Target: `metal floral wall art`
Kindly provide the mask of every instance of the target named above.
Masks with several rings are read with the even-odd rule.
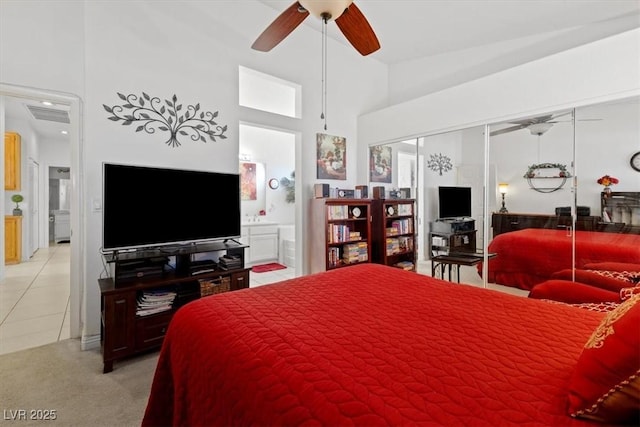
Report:
[[[134,132],[144,131],[153,135],[157,130],[169,133],[169,138],[164,142],[171,147],[179,147],[181,143],[178,138],[187,137],[194,141],[207,142],[207,138],[216,143],[216,138],[226,139],[227,125],[221,126],[214,120],[218,117],[218,112],[201,111],[200,104],[188,105],[183,113],[183,105],[178,103],[175,93],[171,99],[162,101],[159,97],[151,97],[143,91],[141,97],[134,94],[125,95],[117,92],[118,96],[125,104],[110,106],[103,104],[104,110],[113,115],[107,118],[113,121],[122,121],[122,126],[129,126],[135,122],[139,123]]]
[[[452,170],[453,166],[449,157],[440,153],[436,154],[431,154],[430,158],[427,162],[428,168],[436,172],[438,172],[441,177],[443,173]]]

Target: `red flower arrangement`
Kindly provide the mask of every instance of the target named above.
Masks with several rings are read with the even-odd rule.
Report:
[[[597,182],[598,184],[603,185],[606,187],[619,183],[618,179],[612,176],[608,175],[604,175],[604,176],[598,179]]]

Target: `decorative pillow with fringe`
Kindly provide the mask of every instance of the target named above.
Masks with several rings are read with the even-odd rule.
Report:
[[[638,284],[640,281],[640,272],[628,271],[622,271],[600,270],[587,270],[592,272],[598,274],[602,276],[626,282],[630,284]]]
[[[637,285],[633,287],[624,288],[620,290],[620,297],[621,301],[625,301],[629,299],[635,295],[639,295],[640,293],[640,286]]]
[[[640,295],[635,295],[607,314],[587,342],[579,358],[569,386],[569,412],[570,416],[615,424],[638,423],[640,419]]]

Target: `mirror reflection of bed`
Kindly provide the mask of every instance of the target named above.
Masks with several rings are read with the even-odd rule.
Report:
[[[640,188],[640,174],[631,167],[630,158],[639,148],[637,142],[640,138],[639,103],[636,97],[616,101],[536,114],[489,125],[488,160],[486,171],[484,166],[485,150],[484,126],[480,126],[386,144],[392,151],[393,165],[398,165],[402,155],[410,158],[413,166],[395,167],[410,171],[410,180],[401,183],[400,173],[394,172],[391,183],[387,184],[371,181],[369,185],[382,185],[390,189],[409,185],[418,199],[419,271],[430,275],[429,244],[429,222],[438,219],[437,187],[442,186],[471,186],[473,195],[472,218],[477,222],[477,248],[490,251],[491,243],[498,235],[521,229],[550,229],[566,237],[559,254],[545,246],[541,250],[531,243],[525,244],[530,253],[547,254],[549,258],[561,263],[562,269],[579,270],[586,264],[598,261],[629,261],[640,265],[640,255],[634,244],[636,238],[622,235],[637,235],[640,224],[640,212],[636,198]],[[526,295],[535,283],[523,278],[485,282],[477,266],[461,268],[461,281],[487,287],[497,287]],[[596,182],[605,175],[615,176],[618,182],[610,187],[614,197],[602,198],[604,186]],[[527,177],[530,166],[547,164],[560,165],[560,169],[542,169],[543,174],[532,179]],[[573,250],[573,242],[578,237],[578,241],[587,239],[591,252],[580,246]],[[449,159],[452,167],[448,170],[432,160]],[[511,274],[518,275],[518,266],[507,261]],[[625,249],[621,255],[610,249],[620,245]],[[504,195],[498,191],[498,184],[507,184]],[[533,278],[533,282],[543,281],[548,277],[541,275]],[[500,264],[500,254],[489,263]],[[506,212],[500,214],[503,196]],[[526,267],[540,270],[539,264]],[[620,197],[623,193],[630,197],[623,201]],[[570,207],[574,205],[575,223]],[[487,217],[485,222],[485,197]]]

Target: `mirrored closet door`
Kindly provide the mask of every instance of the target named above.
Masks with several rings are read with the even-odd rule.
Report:
[[[495,194],[498,202],[493,205],[489,204],[491,235],[486,251],[496,255],[488,262],[487,282],[527,290],[546,279],[557,270],[571,270],[573,265],[573,246],[576,225],[573,206],[576,192],[575,155],[576,149],[574,127],[574,110],[564,110],[521,118],[489,126],[488,162],[496,171],[497,185],[488,187]]]

